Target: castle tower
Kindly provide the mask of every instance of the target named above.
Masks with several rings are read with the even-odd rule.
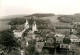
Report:
[[[32,26],[32,31],[35,32],[33,31],[38,31],[37,26],[35,20]]]

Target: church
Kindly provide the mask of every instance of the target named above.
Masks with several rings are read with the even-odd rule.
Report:
[[[22,35],[26,30],[30,28],[30,26],[27,19],[26,18],[26,23],[22,24],[24,25],[24,29],[22,30],[17,29],[19,30],[13,30],[14,36],[18,38],[21,37],[22,37]],[[37,26],[35,20],[32,25],[32,30],[29,31],[33,33],[36,31],[38,31]]]

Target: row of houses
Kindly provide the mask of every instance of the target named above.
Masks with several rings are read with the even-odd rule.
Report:
[[[45,47],[46,47],[46,49],[50,50],[47,48],[51,48],[54,49],[58,47],[60,48],[58,50],[63,52],[66,51],[67,52],[68,51],[72,52],[78,50],[79,50],[76,45],[77,44],[79,44],[80,40],[76,35],[73,35],[73,34],[67,37],[65,37],[65,35],[60,34],[56,34],[52,37],[47,37],[45,40],[43,37],[39,37],[35,38],[39,40],[36,41],[36,47],[35,47],[38,52],[42,52]],[[64,40],[65,42],[67,41],[63,39],[65,38],[68,39],[66,38],[70,39],[68,41],[70,40],[70,43],[65,43],[64,44]],[[43,42],[43,40],[44,40],[44,41]],[[54,54],[54,51],[53,52]]]

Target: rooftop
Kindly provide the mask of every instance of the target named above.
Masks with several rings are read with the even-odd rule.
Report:
[[[56,29],[55,31],[56,33],[65,34],[66,31],[69,35],[70,32],[70,29]]]
[[[12,32],[22,32],[24,30],[15,30]]]
[[[70,38],[73,39],[77,39],[79,38],[75,35],[70,35]]]

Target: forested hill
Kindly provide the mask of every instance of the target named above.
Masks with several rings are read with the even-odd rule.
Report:
[[[0,18],[0,21],[9,21],[16,18],[20,18],[28,15],[23,14],[21,15],[14,15],[4,16]]]
[[[76,22],[80,22],[80,13],[76,13],[78,14],[70,15],[62,15],[57,18],[61,21],[60,22],[68,23],[72,21],[73,20]]]
[[[0,19],[0,21],[9,21],[16,18],[29,17],[30,17],[34,16],[38,18],[47,17],[53,16],[55,15],[51,13],[47,14],[49,13],[46,14],[40,13],[41,14],[37,13],[39,14],[35,13],[37,14],[27,15],[28,14],[21,15],[17,15],[5,16]]]
[[[38,14],[34,14],[26,16],[24,17],[30,17],[34,16],[38,18],[47,17],[56,15],[51,13],[47,14],[49,13],[45,14],[41,14],[37,13]]]

